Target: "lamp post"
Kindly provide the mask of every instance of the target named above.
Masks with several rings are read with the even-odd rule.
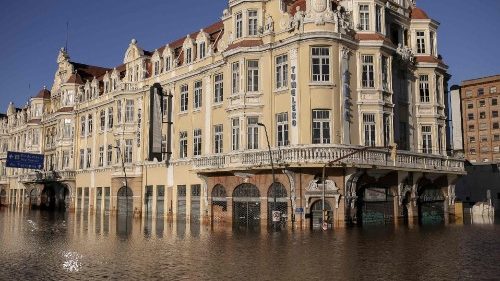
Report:
[[[273,223],[274,229],[277,229],[277,224],[274,220],[273,212],[276,211],[276,205],[277,201],[276,194],[276,188],[275,183],[276,183],[274,167],[273,158],[268,134],[267,127],[262,123],[257,123],[257,125],[263,127],[265,131],[266,138],[270,160],[271,165],[272,177],[273,182],[272,183],[271,188],[272,186],[273,196],[273,207],[272,214],[271,218],[273,219]]]
[[[120,146],[116,146],[113,148],[117,149],[118,153],[119,156],[120,154],[121,159],[122,167],[124,175],[125,183],[125,188],[126,206],[126,211],[128,214],[128,187],[126,171],[124,163],[124,158],[121,152],[121,150]]]

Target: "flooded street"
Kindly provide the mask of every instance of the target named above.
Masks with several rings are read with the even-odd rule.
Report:
[[[132,219],[110,216],[97,216],[86,213],[54,213],[3,208],[0,212],[0,280],[161,280],[302,280],[306,279],[321,280],[493,280],[500,271],[500,225],[476,225],[373,227],[337,229],[325,232],[305,230],[295,231],[289,230],[278,233],[268,233],[265,228],[259,232],[235,232],[229,227],[212,227],[198,224],[173,224],[163,220]]]

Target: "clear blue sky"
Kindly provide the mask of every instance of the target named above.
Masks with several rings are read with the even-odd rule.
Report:
[[[116,66],[122,63],[124,53],[131,39],[136,38],[143,49],[152,50],[219,20],[223,10],[227,5],[227,0],[184,0],[180,1],[158,0],[129,1],[119,0],[92,1],[58,0],[43,1],[37,0],[19,0],[17,1],[3,1],[0,12],[0,112],[6,112],[8,103],[12,101],[18,106],[25,104],[29,97],[35,95],[44,85],[51,86],[56,68],[56,58],[59,49],[66,44],[66,22],[69,21],[69,51],[72,61],[108,67]],[[451,84],[467,79],[489,75],[500,74],[500,27],[497,22],[500,12],[500,0],[418,0],[417,5],[422,8],[433,18],[441,23],[439,34],[439,51],[450,68],[449,72],[453,75]]]

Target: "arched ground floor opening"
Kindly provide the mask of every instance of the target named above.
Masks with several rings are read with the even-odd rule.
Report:
[[[3,188],[0,192],[0,206],[6,206],[7,204],[7,192]]]
[[[424,225],[433,224],[440,224],[445,223],[445,198],[442,190],[437,186],[431,184],[423,187],[419,190],[418,209],[419,223]]]
[[[58,183],[48,183],[44,185],[42,191],[40,195],[40,209],[52,211],[65,211],[69,209],[70,203],[70,193],[69,189],[66,185]],[[35,207],[38,203],[38,191],[35,187],[30,193],[30,204]]]
[[[269,187],[267,195],[267,217],[268,227],[278,229],[286,228],[288,219],[288,194],[286,189],[282,183],[276,182]]]
[[[376,225],[392,223],[394,219],[394,198],[389,188],[375,184],[369,184],[364,186],[358,191],[357,210],[357,223],[361,225]]]
[[[243,228],[252,229],[260,227],[261,214],[261,210],[260,193],[257,187],[253,184],[245,183],[237,186],[233,192],[233,226],[236,228]]]
[[[212,207],[211,205],[212,211],[212,222],[219,223],[225,223],[228,211],[228,207],[227,196],[226,190],[224,186],[220,184],[217,184],[213,189],[211,194],[212,202]]]
[[[327,228],[330,228],[333,223],[333,210],[329,203],[325,200],[323,207],[323,200],[318,200],[313,202],[310,209],[310,228],[314,230],[315,229],[319,229],[323,227],[323,224],[325,221]],[[324,211],[324,216],[323,214]]]

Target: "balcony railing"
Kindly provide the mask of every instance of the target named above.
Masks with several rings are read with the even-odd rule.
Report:
[[[34,182],[67,181],[74,180],[76,179],[76,175],[74,171],[47,171],[43,172],[34,172],[26,174],[20,176],[19,180],[22,182]]]
[[[306,146],[301,146],[278,148],[272,149],[273,161],[278,165],[285,165],[324,164],[359,150],[359,152],[344,159],[337,164],[343,163],[347,165],[362,166],[376,166],[382,168],[389,168],[408,169],[440,171],[462,173],[464,172],[464,161],[462,160],[438,155],[433,155],[403,151],[398,151],[395,161],[392,159],[388,149],[374,149],[362,150],[363,147],[359,146],[325,145],[308,145]],[[241,169],[270,165],[269,151],[265,150],[256,150],[229,154],[215,155],[192,159],[193,165],[196,170]]]

